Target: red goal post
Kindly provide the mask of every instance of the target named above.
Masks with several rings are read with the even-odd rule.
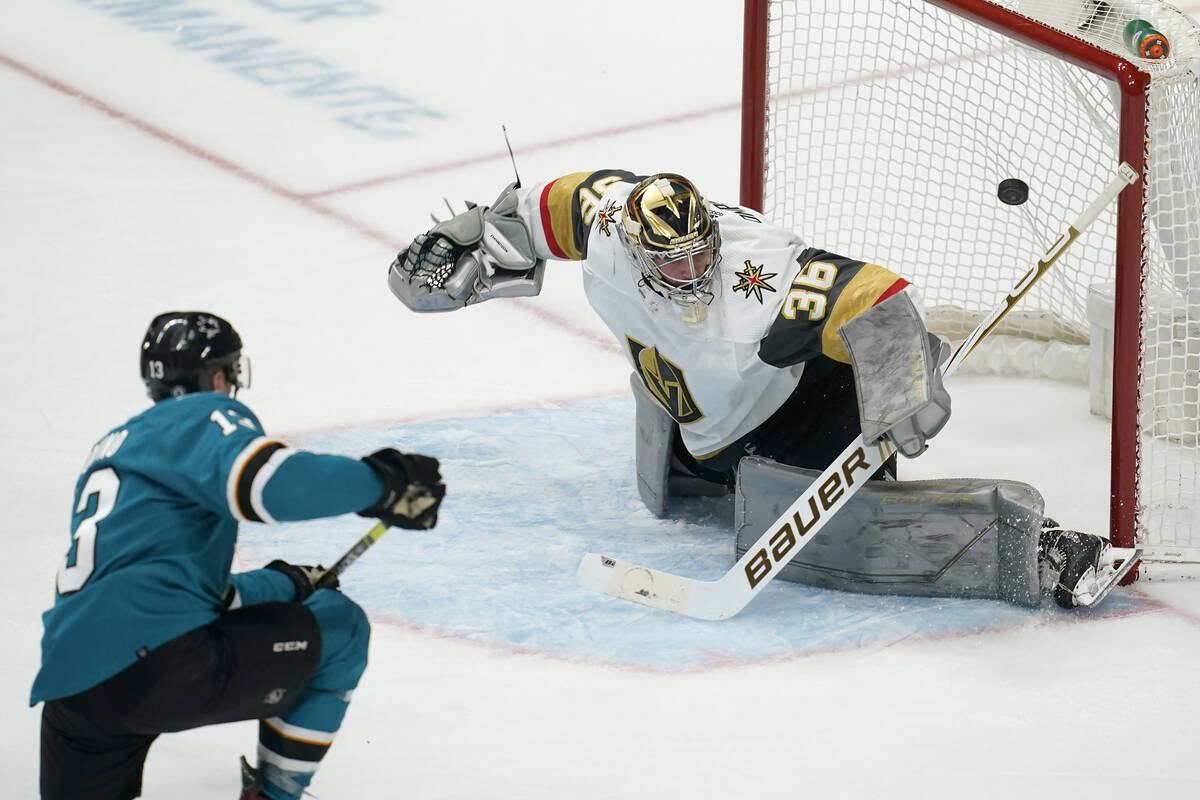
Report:
[[[1161,560],[1200,563],[1200,27],[1186,14],[1164,2],[1141,0],[817,0],[805,3],[745,0],[741,201],[824,248],[877,261],[909,276],[921,287],[933,326],[952,338],[1045,250],[1062,225],[1089,203],[1123,160],[1145,178],[1129,188],[1047,278],[1004,338],[1021,361],[1047,365],[1043,374],[1092,381],[1111,373],[1111,390],[1092,409],[1112,416],[1110,521],[1113,543],[1128,547],[1136,540]],[[1170,48],[1163,58],[1142,58],[1124,34],[1159,32]],[[1012,177],[1028,184],[1028,201],[1011,206],[998,200],[997,185]]]

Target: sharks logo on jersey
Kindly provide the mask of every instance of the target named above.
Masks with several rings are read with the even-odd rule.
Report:
[[[688,386],[682,369],[661,355],[654,347],[650,347],[627,336],[626,338],[635,367],[645,386],[674,419],[682,425],[698,421],[705,415],[698,406]]]

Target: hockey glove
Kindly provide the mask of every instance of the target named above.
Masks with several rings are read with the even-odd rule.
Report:
[[[880,302],[841,325],[837,331],[846,349],[854,374],[861,429],[864,441],[869,444],[881,438],[888,438],[903,455],[912,459],[925,451],[927,442],[945,426],[951,411],[950,396],[942,383],[941,365],[950,352],[948,344],[927,330],[918,308],[909,294],[902,291]]]
[[[400,252],[389,267],[388,282],[393,294],[411,309],[422,313],[452,310],[495,298],[535,296],[540,293],[546,261],[537,257],[529,228],[519,215],[516,185],[512,184],[503,190],[491,208],[468,203],[465,211],[437,224],[427,232],[416,237],[407,249]]]
[[[291,580],[295,588],[295,601],[302,602],[312,595],[316,588],[317,583],[327,574],[328,570],[322,566],[297,565],[277,559],[267,564],[264,568],[281,572]],[[338,577],[334,575],[320,588],[337,589],[339,585]]]
[[[377,503],[358,512],[360,516],[376,518],[390,526],[419,530],[436,526],[438,511],[446,490],[440,474],[438,459],[418,454],[405,454],[391,448],[385,448],[363,458],[366,463],[373,468],[386,485],[383,495]]]
[[[930,402],[912,414],[896,423],[885,433],[885,437],[890,440],[903,455],[912,459],[927,450],[927,441],[943,429],[949,418],[951,411],[951,399],[949,393],[945,388],[939,371],[935,370],[929,376]]]

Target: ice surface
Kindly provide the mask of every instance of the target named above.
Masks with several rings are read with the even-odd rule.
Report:
[[[442,456],[450,489],[441,526],[429,533],[391,532],[347,573],[344,585],[373,618],[371,665],[313,790],[320,797],[506,798],[715,797],[1195,797],[1200,790],[1192,700],[1200,654],[1199,587],[1162,584],[1117,591],[1096,613],[1033,612],[997,603],[864,597],[774,583],[738,617],[701,624],[582,590],[572,580],[579,556],[594,549],[698,577],[715,578],[733,562],[727,503],[694,501],[677,521],[657,521],[640,507],[632,483],[632,409],[623,357],[584,302],[574,266],[552,264],[542,297],[424,318],[407,312],[387,293],[383,275],[398,245],[423,228],[443,197],[489,201],[512,176],[499,127],[507,124],[524,181],[600,167],[688,172],[716,200],[736,200],[741,4],[612,2],[570,8],[545,0],[470,5],[469,24],[445,5],[301,0],[184,0],[193,20],[170,19],[170,4],[47,0],[11,11],[0,34],[0,222],[4,283],[0,483],[7,512],[3,674],[7,711],[0,745],[0,794],[36,796],[39,710],[26,705],[39,656],[40,612],[50,604],[75,474],[95,437],[145,406],[134,353],[147,320],[167,307],[208,307],[236,322],[255,364],[255,387],[244,396],[272,432],[303,446],[359,454],[389,443]],[[954,417],[925,457],[902,465],[907,476],[995,475],[1033,482],[1061,522],[1099,530],[1107,524],[1107,426],[1087,413],[1087,390],[1076,384],[957,376]],[[255,725],[241,723],[162,737],[148,759],[145,796],[194,800],[235,796],[237,754],[254,752]],[[237,560],[250,567],[276,556],[332,560],[366,529],[354,516],[276,528],[246,528]],[[268,40],[250,53],[227,46],[235,40]],[[340,95],[314,81],[341,75]]]

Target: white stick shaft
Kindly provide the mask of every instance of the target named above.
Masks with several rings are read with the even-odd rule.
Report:
[[[1001,303],[971,333],[958,347],[943,371],[944,376],[950,375],[984,337],[991,333],[996,326],[1080,235],[1119,194],[1125,187],[1135,182],[1138,176],[1131,166],[1122,161],[1116,175],[1082,214],[1050,246],[1042,257],[1013,288]]]

